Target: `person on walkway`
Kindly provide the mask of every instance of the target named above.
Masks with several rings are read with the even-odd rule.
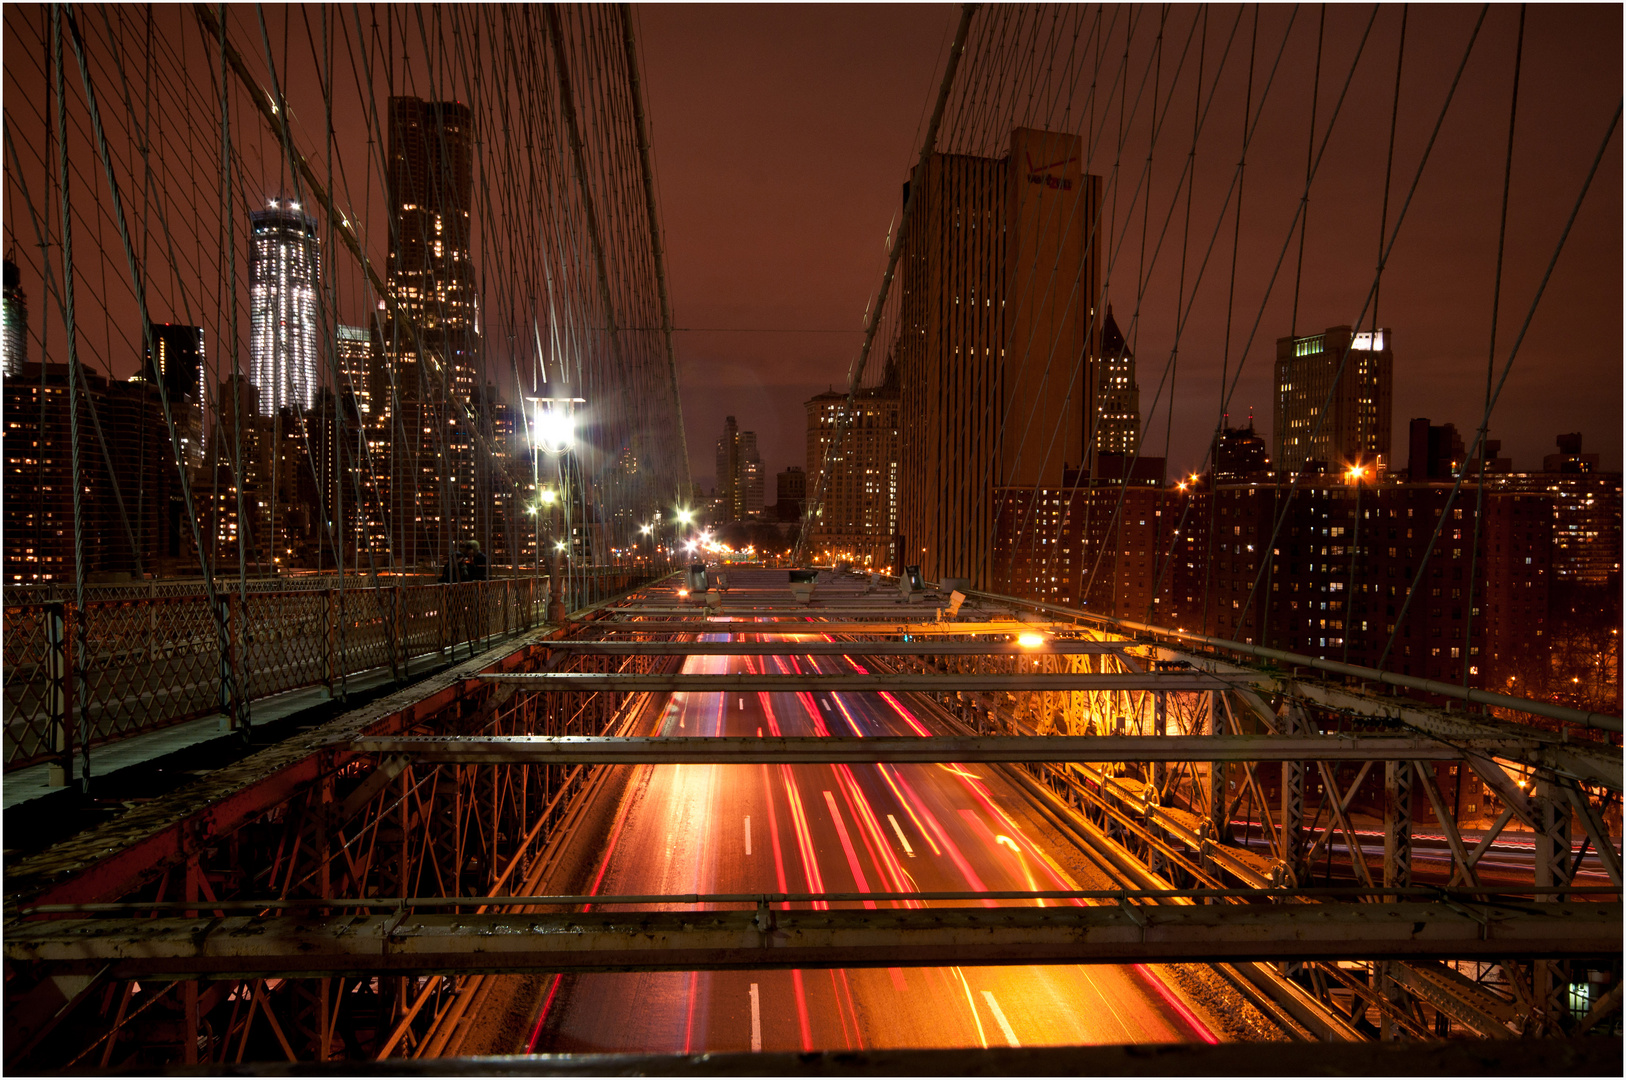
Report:
[[[477,540],[467,540],[462,543],[462,554],[459,566],[460,581],[484,581],[488,579],[488,560]]]

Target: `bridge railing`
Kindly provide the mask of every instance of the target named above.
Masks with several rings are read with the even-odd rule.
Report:
[[[248,702],[310,686],[334,687],[343,678],[386,667],[400,669],[413,659],[528,630],[540,622],[547,595],[548,579],[515,578],[451,585],[429,584],[360,589],[304,589],[218,596],[226,608],[226,635],[203,594],[87,601],[82,611],[71,600],[6,605],[3,642],[4,767],[7,771],[74,754],[80,745],[80,724],[88,722],[89,745],[103,744],[223,711],[223,674],[230,670]]]

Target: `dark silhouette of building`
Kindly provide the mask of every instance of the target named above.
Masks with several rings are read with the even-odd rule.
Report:
[[[1213,456],[1212,481],[1218,483],[1264,478],[1270,471],[1271,462],[1266,441],[1255,430],[1251,415],[1247,428],[1223,427],[1216,439]]]
[[[716,490],[718,523],[759,518],[764,506],[764,476],[755,431],[740,431],[734,416],[728,416],[723,433],[716,445]]]
[[[4,451],[4,580],[7,585],[72,585],[76,555],[73,504],[72,438],[67,364],[28,363],[3,380]],[[107,381],[81,364],[77,397],[77,426],[80,439],[81,520],[85,536],[86,572],[100,570],[108,512],[112,503],[105,464],[93,434],[90,398],[106,399]]]
[[[187,467],[200,467],[203,462],[205,425],[207,412],[207,374],[204,352],[204,335],[201,327],[178,324],[152,324],[152,341],[143,366],[143,379],[162,382]],[[157,423],[161,429],[164,425],[161,405]]]
[[[1558,454],[1546,455],[1543,460],[1543,471],[1549,473],[1582,473],[1599,471],[1600,455],[1582,453],[1583,438],[1580,432],[1557,435]]]
[[[798,522],[802,517],[807,496],[807,473],[799,466],[793,465],[776,475],[776,501],[775,518],[781,522]]]
[[[1432,425],[1428,418],[1415,418],[1410,421],[1408,475],[1412,482],[1454,479],[1461,471],[1466,461],[1466,452],[1462,438],[1453,424]]]

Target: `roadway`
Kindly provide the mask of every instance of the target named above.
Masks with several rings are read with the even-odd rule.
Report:
[[[592,895],[748,892],[924,891],[1103,888],[1113,883],[1071,872],[1046,850],[1045,827],[1003,780],[982,768],[933,765],[758,765],[640,766],[633,772],[587,884]],[[1215,1035],[1193,1005],[1150,967],[1052,966],[1039,967],[668,973],[561,976],[543,981],[524,1049],[540,1052],[656,1052],[771,1051],[1215,1041]],[[905,702],[884,693],[674,693],[655,726],[667,735],[904,735],[929,733]],[[685,661],[685,673],[831,673],[864,669],[840,657],[694,656]]]

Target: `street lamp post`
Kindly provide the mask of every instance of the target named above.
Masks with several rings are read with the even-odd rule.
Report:
[[[533,397],[534,417],[531,426],[531,436],[535,447],[555,457],[558,468],[558,489],[542,488],[539,495],[542,505],[551,508],[550,527],[554,540],[550,578],[550,593],[545,618],[550,624],[561,625],[565,620],[567,605],[563,587],[563,554],[566,543],[559,539],[563,531],[559,524],[568,491],[563,456],[573,448],[575,441],[575,406],[586,400],[578,397]]]

